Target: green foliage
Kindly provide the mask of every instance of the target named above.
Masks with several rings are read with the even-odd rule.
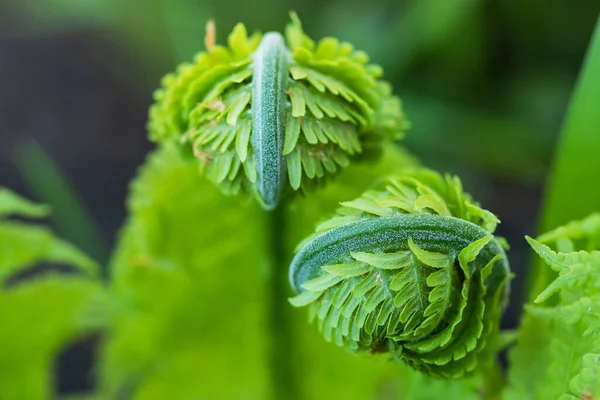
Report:
[[[553,174],[549,183],[548,193],[542,216],[542,229],[556,228],[554,231],[541,235],[539,240],[551,245],[560,253],[571,253],[578,250],[598,250],[597,229],[597,216],[592,216],[582,221],[567,223],[571,219],[581,217],[587,213],[599,210],[597,187],[590,183],[596,180],[598,163],[594,163],[597,139],[594,128],[598,115],[593,105],[598,92],[595,88],[599,81],[597,65],[600,59],[600,38],[598,24],[590,45],[586,61],[565,122]],[[585,330],[582,324],[569,325],[554,318],[543,318],[540,313],[526,312],[519,328],[517,344],[511,352],[510,389],[507,393],[507,399],[553,398],[544,396],[558,396],[567,392],[569,379],[574,377],[584,351],[590,351],[590,337],[579,339]],[[532,301],[548,288],[556,277],[556,271],[546,267],[541,260],[532,265],[529,277],[530,287],[527,293]],[[564,300],[571,295],[565,290],[564,296],[548,298],[548,303],[559,306],[576,300],[582,296],[575,293],[575,299]],[[541,252],[542,258],[546,257],[545,261],[556,262],[557,258],[547,258],[549,253]],[[559,224],[568,224],[561,228],[555,227]],[[551,383],[546,381],[553,378]]]
[[[50,209],[46,206],[33,203],[17,195],[6,188],[0,187],[0,219],[12,215],[16,215],[33,218],[39,218],[46,217],[49,213]]]
[[[0,321],[3,328],[0,332],[2,347],[0,354],[0,397],[4,399],[51,399],[55,393],[53,375],[57,355],[70,342],[91,332],[102,321],[89,321],[87,316],[92,313],[96,319],[102,313],[95,305],[102,297],[101,287],[96,283],[88,279],[79,279],[50,277],[36,280],[13,289],[0,291],[0,307],[2,311]]]
[[[267,238],[264,214],[254,206],[221,196],[217,190],[196,173],[196,161],[180,157],[174,146],[166,146],[151,156],[132,186],[129,208],[131,213],[112,264],[112,293],[125,301],[115,319],[113,331],[103,351],[102,374],[102,389],[111,396],[120,393],[131,393],[134,398],[183,398],[200,394],[209,398],[281,398],[285,392],[274,392],[279,385],[273,381],[272,369],[286,366],[271,366],[271,356],[278,329],[272,331],[268,303],[286,300],[272,298],[269,287],[274,261],[270,259],[267,243],[260,243]],[[385,375],[390,382],[394,376],[387,363],[372,363],[366,366],[344,354],[336,354],[324,365],[315,362],[321,353],[313,353],[323,342],[298,333],[307,330],[303,315],[290,321],[298,331],[293,334],[298,343],[286,350],[297,356],[295,366],[298,372],[313,364],[313,372],[305,373],[307,384],[301,388],[303,398],[314,398],[324,376],[329,376],[331,393],[342,393],[347,390],[347,396],[367,396],[375,390]],[[346,389],[345,376],[367,374],[361,388]],[[312,351],[299,352],[309,339]],[[219,223],[214,222],[213,215],[219,215]]]
[[[536,365],[538,378],[530,398],[543,399],[572,399],[593,398],[600,393],[600,341],[598,336],[600,328],[600,298],[597,293],[600,288],[600,245],[598,238],[600,231],[599,216],[595,214],[581,221],[572,221],[567,225],[542,235],[537,240],[527,237],[528,242],[545,263],[560,275],[535,299],[534,304],[526,307],[526,312],[544,323],[548,339],[545,343],[538,343],[546,352],[546,365]],[[551,307],[538,305],[557,293],[559,298],[557,304]],[[518,392],[524,386],[518,374],[513,374],[513,382],[519,395],[524,396],[523,392]],[[515,360],[520,361],[527,351],[526,346],[516,350],[524,354]],[[549,246],[556,248],[559,252],[552,250]]]
[[[89,333],[103,323],[103,302],[102,287],[93,279],[99,273],[97,264],[70,244],[55,237],[49,229],[32,224],[8,220],[10,216],[37,218],[47,216],[50,208],[26,200],[4,188],[0,188],[0,325],[0,343],[0,399],[45,399],[53,397],[52,371],[56,356],[68,343]],[[48,274],[27,280],[19,276],[39,264],[51,265],[56,264],[69,266],[78,272],[77,276],[60,277],[55,274]]]
[[[112,329],[102,350],[101,376],[102,392],[110,397],[123,393],[137,399],[204,397],[217,399],[238,398],[250,399],[287,398],[323,399],[340,396],[349,399],[369,398],[392,399],[415,392],[426,379],[409,370],[402,369],[383,358],[361,359],[327,344],[306,323],[305,314],[286,307],[283,315],[271,315],[270,302],[284,303],[288,293],[284,290],[275,298],[270,285],[288,286],[283,279],[287,257],[304,231],[335,205],[338,198],[355,196],[385,171],[395,171],[410,163],[404,152],[388,149],[379,164],[350,166],[335,182],[319,190],[315,198],[298,198],[286,208],[283,218],[286,260],[273,260],[269,244],[262,241],[268,238],[265,215],[256,206],[221,196],[218,190],[196,174],[195,160],[182,158],[174,146],[166,146],[152,154],[133,184],[129,203],[130,216],[111,266],[111,293],[119,302]],[[476,384],[457,382],[431,384],[423,399],[450,391],[472,397]],[[282,358],[273,358],[283,323],[289,324],[288,344]],[[288,368],[292,382],[282,382],[279,372]],[[302,385],[295,383],[302,374]]]
[[[508,264],[500,244],[493,239],[493,232],[498,221],[494,215],[474,204],[463,190],[457,177],[443,177],[430,171],[418,170],[386,181],[357,199],[342,203],[335,216],[317,226],[317,233],[303,242],[289,270],[293,288],[305,290],[290,301],[296,307],[309,305],[309,320],[317,319],[319,329],[327,340],[356,352],[367,353],[389,352],[393,356],[430,375],[441,377],[458,377],[473,370],[485,343],[493,347],[501,310],[507,292]]]
[[[326,38],[316,44],[303,33],[299,19],[292,13],[292,22],[286,29],[287,49],[277,33],[248,36],[244,25],[238,24],[229,37],[227,48],[214,43],[214,24],[207,25],[206,51],[198,54],[194,63],[181,65],[175,73],[165,76],[162,89],[155,93],[156,104],[151,107],[149,127],[151,139],[155,141],[174,141],[191,147],[199,162],[201,172],[220,186],[225,193],[234,194],[241,190],[258,193],[257,199],[268,209],[275,206],[282,191],[297,190],[348,165],[353,158],[374,156],[380,152],[382,143],[400,138],[406,125],[399,100],[392,96],[390,86],[379,79],[382,74],[380,67],[368,63],[368,57],[347,43],[340,43],[332,38]],[[273,59],[267,38],[277,38],[277,62],[267,67],[266,61]],[[285,174],[290,184],[285,183]]]
[[[595,30],[592,36],[578,81],[572,96],[562,130],[554,167],[546,189],[546,200],[541,215],[541,232],[553,229],[574,219],[579,219],[592,212],[597,212],[600,207],[600,193],[594,185],[588,183],[595,182],[600,172],[600,163],[589,162],[597,156],[597,150],[600,146],[600,136],[596,130],[600,123],[600,115],[594,105],[600,101],[600,16],[598,16]],[[535,267],[535,276],[531,278],[532,291],[536,292],[542,289],[553,279],[555,274],[538,263]]]
[[[128,206],[130,215],[111,265],[111,294],[119,300],[111,332],[103,348],[101,376],[102,388],[110,399],[127,394],[136,399],[189,398],[200,394],[207,398],[270,398],[268,366],[270,342],[267,338],[269,321],[266,304],[269,299],[265,222],[257,208],[220,195],[217,189],[197,174],[197,165],[193,159],[182,158],[175,146],[165,146],[151,155],[133,184]]]
[[[32,203],[0,187],[0,398],[55,398],[51,372],[58,353],[73,341],[102,329],[104,334],[99,354],[99,391],[84,398],[344,399],[478,399],[590,399],[600,394],[599,368],[600,288],[600,215],[594,214],[527,241],[558,276],[550,283],[551,274],[538,274],[534,304],[526,305],[526,318],[519,332],[499,335],[499,320],[507,301],[509,272],[504,240],[493,235],[499,220],[472,200],[458,178],[419,168],[411,156],[389,142],[401,137],[406,125],[399,101],[363,52],[329,37],[315,44],[304,32],[295,14],[284,37],[277,33],[248,35],[243,25],[236,25],[225,47],[216,45],[214,25],[207,25],[206,51],[165,79],[150,113],[150,138],[159,143],[132,183],[128,206],[129,215],[110,265],[108,290],[98,282],[99,265],[47,228],[21,220],[46,217],[50,208]],[[591,111],[597,80],[594,75],[598,47],[594,45],[566,130],[569,155],[584,144],[594,150],[589,128],[598,117]],[[435,44],[445,29],[463,19],[460,6],[447,4],[451,13],[435,15],[445,22],[420,40]],[[518,344],[511,352],[510,385],[507,391],[495,355],[516,337]],[[286,265],[290,264],[291,287],[300,293],[289,300],[296,307],[306,306],[321,335],[306,323],[304,312],[287,306]],[[69,266],[73,275],[45,274],[26,279],[35,267]],[[576,191],[557,184],[559,200],[549,207],[553,216]],[[578,174],[586,158],[579,159],[565,176],[562,157],[556,183]],[[221,193],[251,192],[268,214],[246,199],[223,197]],[[51,199],[57,180],[38,184]],[[591,193],[583,208],[595,208],[597,194]],[[412,19],[423,19],[429,12],[413,13]],[[293,247],[307,234],[293,257]],[[287,196],[297,190],[306,196]],[[407,365],[387,362],[390,357]]]
[[[4,283],[10,277],[42,262],[46,262],[58,264],[65,264],[73,267],[86,275],[94,277],[98,275],[98,265],[83,253],[68,243],[54,236],[50,230],[42,226],[6,219],[12,215],[30,218],[38,218],[47,216],[50,210],[47,206],[35,204],[19,196],[5,188],[0,187],[0,283]]]

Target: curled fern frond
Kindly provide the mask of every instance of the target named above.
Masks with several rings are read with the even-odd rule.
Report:
[[[342,203],[335,216],[318,226],[315,234],[302,243],[290,267],[290,280],[293,288],[300,293],[289,301],[295,306],[308,306],[311,320],[316,319],[325,339],[359,353],[390,353],[394,359],[402,360],[424,373],[438,377],[459,377],[474,369],[484,345],[494,340],[508,291],[509,266],[502,244],[493,235],[498,220],[493,214],[479,207],[463,190],[459,179],[425,170],[418,171],[393,178],[355,200]]]
[[[368,63],[366,54],[332,38],[326,38],[316,44],[304,34],[299,19],[292,13],[292,22],[286,29],[285,39],[278,33],[248,35],[244,26],[239,23],[230,34],[227,47],[213,44],[213,29],[208,29],[206,51],[199,53],[193,63],[181,65],[176,72],[165,77],[161,88],[155,94],[155,104],[151,107],[149,124],[150,138],[158,142],[175,140],[190,148],[199,160],[201,172],[221,187],[225,193],[234,194],[243,191],[254,193],[265,208],[270,209],[276,206],[283,192],[305,189],[327,175],[335,173],[355,159],[377,154],[383,142],[399,139],[407,125],[398,98],[392,96],[390,85],[380,79],[382,72],[380,67]]]

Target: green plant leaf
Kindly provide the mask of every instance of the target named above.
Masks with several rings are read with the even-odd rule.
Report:
[[[0,398],[13,399],[45,399],[52,398],[55,391],[53,379],[53,364],[57,355],[68,343],[89,333],[99,325],[96,320],[90,324],[90,314],[99,317],[101,313],[94,306],[102,296],[102,288],[98,283],[91,280],[76,278],[60,278],[55,276],[34,281],[9,290],[0,290],[0,343]]]
[[[85,254],[69,243],[54,236],[50,230],[44,227],[30,225],[17,222],[0,222],[0,284],[4,283],[6,279],[15,274],[35,266],[39,263],[66,264],[89,276],[98,276],[100,271],[99,265]]]
[[[196,160],[183,156],[176,147],[167,145],[151,154],[133,183],[128,205],[130,214],[111,264],[111,293],[119,304],[112,332],[102,352],[101,386],[105,395],[112,399],[120,393],[130,393],[135,398],[193,398],[198,396],[213,399],[241,398],[250,399],[270,399],[273,384],[270,369],[271,336],[269,273],[271,266],[265,241],[267,237],[265,214],[255,206],[221,194],[213,185],[198,174]]]
[[[547,185],[541,217],[541,232],[547,231],[574,219],[579,219],[589,214],[600,210],[600,192],[595,184],[600,176],[600,160],[597,156],[600,145],[600,136],[597,131],[600,124],[600,115],[596,105],[600,103],[600,15],[596,24],[576,87],[572,96],[559,140],[551,177]],[[544,287],[554,278],[549,269],[536,265],[532,273],[534,292]]]
[[[51,230],[45,227],[29,223],[1,219],[2,216],[16,215],[34,218],[47,216],[50,210],[47,206],[35,204],[19,196],[6,188],[0,188],[0,286],[4,284],[8,278],[18,273],[34,267],[39,263],[64,264],[74,268],[88,276],[97,277],[100,271],[98,264],[81,251],[71,244],[55,236]]]
[[[86,255],[72,245],[58,238],[47,228],[29,223],[0,219],[0,343],[0,398],[48,399],[54,397],[53,364],[59,351],[71,341],[106,325],[107,318],[102,285],[96,279],[99,274],[99,266]],[[49,210],[46,206],[34,204],[5,188],[0,188],[0,217],[14,215],[36,218],[47,216]],[[68,266],[83,274],[66,276],[56,274],[33,277],[12,282],[7,280],[40,264]]]
[[[0,187],[0,218],[15,215],[31,218],[42,218],[48,216],[50,210],[48,206],[34,203],[18,195],[6,188]]]
[[[528,242],[544,262],[560,275],[535,298],[535,305],[527,305],[525,321],[518,338],[518,346],[511,353],[512,364],[511,375],[512,384],[507,398],[537,398],[541,399],[566,398],[592,398],[599,393],[600,373],[600,338],[598,334],[600,330],[600,297],[598,293],[600,286],[600,251],[596,250],[587,251],[576,248],[579,243],[590,244],[590,238],[595,238],[600,231],[600,226],[590,230],[590,221],[594,221],[597,216],[593,215],[581,221],[573,221],[564,226],[540,236],[548,246],[537,240],[527,237]],[[558,294],[553,306],[540,305],[554,294]],[[534,373],[539,381],[528,383],[521,379],[522,374],[530,378]],[[550,247],[569,247],[572,252],[566,253],[556,252]],[[543,357],[542,363],[537,359],[532,359],[526,367],[518,363],[526,363],[525,358]],[[542,328],[544,335],[538,333]],[[570,240],[579,239],[575,243]]]

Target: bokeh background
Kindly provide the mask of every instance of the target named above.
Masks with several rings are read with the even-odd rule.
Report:
[[[209,17],[215,19],[221,43],[235,23],[242,20],[250,30],[282,30],[292,9],[298,13],[308,34],[315,38],[331,35],[350,42],[370,55],[373,62],[383,65],[385,76],[402,98],[412,127],[403,144],[430,167],[461,175],[467,190],[503,220],[498,232],[512,243],[511,260],[517,274],[524,275],[529,255],[523,234],[534,234],[538,211],[564,114],[600,8],[599,0],[372,0],[368,1],[308,0],[300,2],[267,0],[0,0],[0,183],[30,197],[54,205],[53,224],[62,235],[104,262],[124,217],[128,183],[150,149],[145,130],[147,111],[160,78],[203,48],[204,26]],[[64,392],[84,389],[94,346],[93,341],[79,344],[65,352],[59,361],[59,385]],[[515,327],[522,296],[518,284],[503,326]]]

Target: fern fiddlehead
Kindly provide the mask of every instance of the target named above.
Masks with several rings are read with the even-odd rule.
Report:
[[[299,19],[292,13],[292,23],[286,28],[285,39],[279,33],[255,34],[249,37],[243,25],[238,23],[229,37],[227,47],[213,44],[213,34],[207,34],[207,49],[196,57],[194,63],[181,65],[176,72],[165,77],[161,88],[155,94],[155,104],[151,107],[149,124],[150,138],[155,142],[178,141],[199,159],[200,171],[229,195],[242,191],[252,193],[267,210],[276,206],[282,193],[303,190],[348,165],[354,159],[376,155],[384,142],[400,138],[406,126],[399,99],[391,95],[390,85],[381,80],[382,68],[368,63],[368,56],[347,44],[328,37],[316,44],[304,34]]]
[[[396,359],[401,359],[416,369],[436,377],[459,377],[474,369],[485,343],[493,341],[508,291],[509,266],[500,240],[493,236],[498,218],[471,201],[456,177],[443,177],[431,171],[419,170],[389,180],[379,187],[350,202],[342,203],[335,216],[318,226],[315,234],[304,241],[290,266],[290,285],[301,294],[289,300],[295,307],[308,306],[310,318],[318,320],[318,326],[325,338],[358,353],[377,353],[388,352]]]

